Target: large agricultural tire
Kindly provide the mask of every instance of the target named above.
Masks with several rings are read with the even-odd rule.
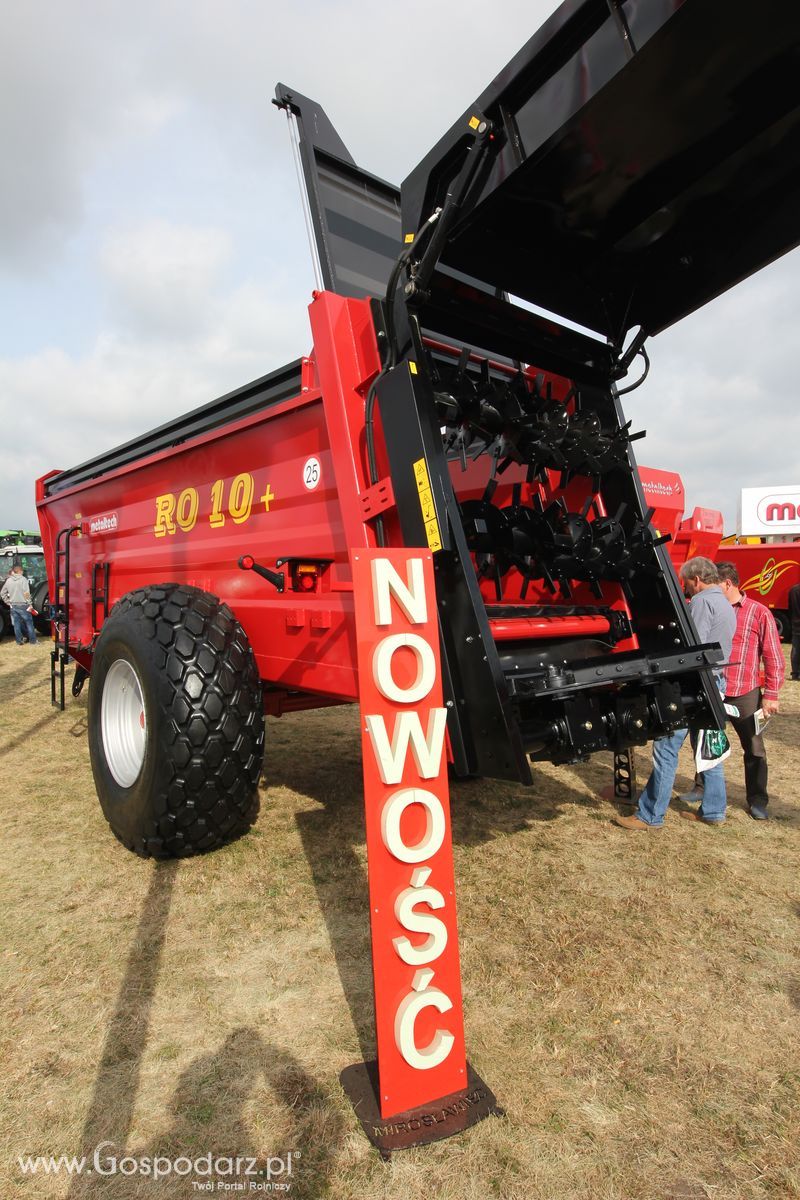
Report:
[[[791,623],[788,611],[778,610],[771,610],[776,623],[780,640],[786,642],[791,642]]]
[[[165,858],[183,857],[214,850],[244,834],[255,821],[259,805],[257,789],[263,756],[264,722],[260,682],[252,651],[243,631],[230,609],[215,597],[194,587],[171,583],[139,589],[121,598],[105,621],[93,655],[88,702],[89,747],[95,784],[102,809],[115,835],[127,848],[144,857]]]
[[[51,628],[49,597],[49,584],[44,580],[34,591],[32,595],[32,607],[37,610],[38,615],[33,619],[37,632],[49,633]]]

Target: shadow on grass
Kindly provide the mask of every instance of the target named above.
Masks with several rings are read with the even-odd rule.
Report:
[[[332,946],[344,996],[349,1006],[363,1061],[370,1061],[376,1055],[369,923],[369,901],[367,875],[354,847],[365,840],[363,796],[354,788],[350,799],[296,814],[296,821]]]
[[[363,786],[358,721],[354,716],[352,730],[325,724],[284,726],[277,751],[267,761],[268,786],[284,787],[318,802],[319,807],[298,812],[295,817],[327,929],[363,1061],[376,1058],[369,921],[368,879],[363,860],[365,833]],[[534,822],[551,822],[572,806],[599,808],[604,804],[599,795],[587,795],[568,783],[542,777],[542,795],[537,795],[537,788],[493,780],[453,781],[450,787],[453,836],[455,845],[474,846],[529,829]]]
[[[24,696],[38,691],[42,698],[42,704],[50,705],[49,681],[39,677],[35,682],[26,687],[0,687],[0,701],[16,702]],[[20,672],[23,678],[28,677],[29,672]],[[7,676],[2,682],[6,682]]]
[[[323,1193],[334,1159],[338,1155],[345,1132],[342,1120],[316,1079],[287,1051],[264,1040],[256,1029],[241,1026],[228,1036],[219,1051],[197,1058],[180,1077],[172,1101],[173,1125],[149,1153],[159,1152],[173,1158],[185,1153],[191,1157],[210,1152],[215,1156],[248,1158],[252,1161],[241,1164],[242,1173],[233,1178],[249,1187],[251,1180],[291,1183],[291,1196],[314,1200]],[[284,1126],[281,1144],[255,1146],[247,1122],[245,1110],[258,1083],[267,1089],[281,1109],[278,1122]]]
[[[232,1031],[218,1050],[195,1059],[180,1076],[170,1104],[173,1125],[148,1148],[133,1154],[187,1155],[191,1157],[210,1152],[215,1156],[250,1157],[262,1169],[267,1158],[299,1151],[298,1158],[302,1160],[301,1181],[292,1173],[292,1195],[319,1195],[318,1185],[339,1149],[344,1131],[341,1120],[320,1085],[289,1052],[265,1040],[255,1028],[244,1026]],[[257,1085],[268,1090],[280,1107],[277,1124],[283,1126],[281,1145],[254,1145],[246,1113]]]
[[[160,971],[164,943],[178,866],[177,862],[153,863],[150,882],[105,1040],[95,1082],[93,1095],[83,1128],[80,1153],[91,1157],[99,1143],[111,1140],[119,1149],[125,1145],[132,1125],[143,1055],[147,1042],[150,1014]],[[69,1198],[91,1194],[85,1190],[86,1179],[75,1177]]]
[[[23,732],[14,737],[0,746],[0,758],[4,757],[40,733],[55,721],[58,714],[53,709]]]
[[[10,670],[0,675],[0,701],[10,700],[21,693],[18,685],[27,680],[31,679],[41,661],[28,656],[27,647],[22,647],[14,650],[16,657]],[[44,675],[35,675],[36,683],[24,691],[40,687],[44,695],[49,685],[49,677]]]
[[[193,1181],[214,1181],[214,1191],[228,1183],[240,1183],[249,1191],[251,1182],[270,1181],[260,1170],[267,1169],[269,1157],[280,1156],[284,1166],[273,1163],[272,1181],[288,1181],[286,1153],[300,1150],[291,1178],[291,1194],[304,1200],[319,1196],[345,1133],[340,1118],[319,1085],[289,1052],[265,1041],[256,1029],[241,1026],[229,1034],[220,1048],[196,1058],[180,1075],[170,1103],[171,1125],[150,1144],[138,1147],[129,1144],[154,998],[160,973],[166,932],[179,863],[169,862],[155,864],[102,1052],[91,1101],[82,1132],[80,1152],[92,1170],[72,1178],[69,1200],[91,1197],[132,1197],[143,1184],[157,1196],[189,1195]],[[259,1081],[270,1091],[280,1109],[277,1124],[284,1127],[284,1145],[254,1146],[245,1111]],[[142,1171],[119,1167],[120,1160],[154,1160],[157,1155],[163,1159],[160,1181],[144,1177]],[[203,1162],[198,1172],[185,1171],[186,1161],[209,1155],[217,1161],[209,1175]],[[182,1159],[177,1172],[166,1165]],[[95,1170],[96,1152],[100,1170]]]
[[[363,786],[358,720],[354,715],[352,729],[327,729],[318,713],[313,734],[301,722],[291,723],[285,718],[278,752],[268,753],[265,769],[265,784],[269,787],[283,787],[314,800],[342,816],[335,832],[350,844],[364,841]],[[530,827],[531,822],[551,821],[574,807],[599,808],[603,803],[598,793],[586,794],[563,779],[556,784],[533,765],[533,784],[530,788],[518,783],[491,779],[451,780],[450,789],[454,843],[461,845],[478,845],[497,837]]]
[[[290,1184],[290,1194],[298,1200],[314,1200],[325,1192],[332,1165],[340,1150],[345,1131],[343,1122],[316,1080],[286,1051],[264,1040],[256,1029],[241,1026],[230,1033],[218,1050],[199,1056],[181,1073],[170,1102],[171,1125],[148,1144],[129,1147],[121,1135],[107,1139],[115,1144],[101,1147],[98,1158],[102,1174],[77,1176],[70,1199],[100,1197],[123,1200],[142,1193],[136,1188],[145,1185],[149,1196],[188,1196],[200,1185],[212,1185],[210,1190],[272,1194],[276,1184]],[[268,1090],[280,1108],[277,1122],[280,1142],[266,1146],[254,1144],[246,1110],[258,1085]],[[127,1165],[120,1171],[120,1161],[150,1162],[159,1175],[157,1181],[134,1174]],[[88,1145],[84,1151],[91,1158],[95,1149]]]

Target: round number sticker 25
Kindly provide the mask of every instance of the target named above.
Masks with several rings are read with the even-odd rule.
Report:
[[[306,489],[313,490],[318,486],[321,478],[321,466],[319,460],[315,457],[311,457],[306,460],[303,469],[303,483]]]

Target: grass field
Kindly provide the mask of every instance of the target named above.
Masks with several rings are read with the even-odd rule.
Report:
[[[451,788],[468,1055],[506,1110],[457,1138],[382,1161],[364,1139],[337,1078],[344,1066],[373,1055],[370,964],[357,712],[329,710],[270,721],[259,823],[249,836],[212,857],[159,865],[137,859],[115,842],[95,800],[86,736],[86,691],[61,714],[49,706],[48,645],[21,648],[0,642],[1,758],[3,787],[1,1041],[0,1198],[191,1197],[198,1178],[23,1173],[19,1156],[88,1154],[105,1141],[103,1157],[216,1154],[292,1158],[291,1197],[583,1200],[728,1200],[799,1197],[800,817],[800,684],[787,683],[769,735],[773,821],[757,825],[745,813],[738,750],[728,766],[730,819],[718,830],[677,820],[677,803],[662,833],[631,836],[611,825],[615,806],[599,796],[612,774],[608,755],[576,767],[539,769],[534,790],[481,780]],[[678,784],[689,783],[688,755]]]

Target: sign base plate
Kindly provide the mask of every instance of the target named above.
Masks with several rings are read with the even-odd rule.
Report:
[[[386,1160],[393,1151],[420,1146],[458,1134],[490,1115],[503,1116],[505,1111],[498,1106],[495,1096],[467,1062],[467,1087],[429,1103],[386,1118],[381,1116],[378,1095],[378,1079],[377,1062],[358,1063],[346,1068],[340,1073],[340,1082],[352,1104],[367,1137]]]

